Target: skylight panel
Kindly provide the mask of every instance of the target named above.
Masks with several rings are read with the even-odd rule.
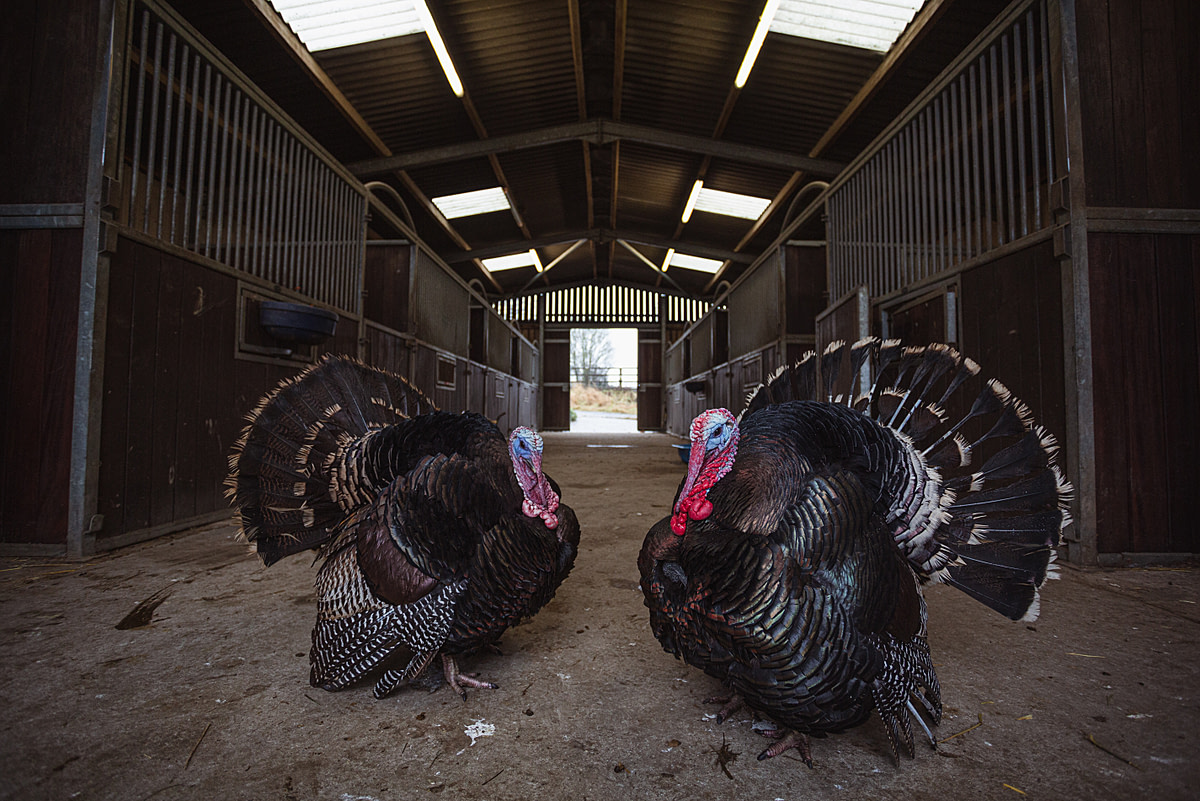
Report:
[[[432,202],[447,219],[451,219],[511,209],[507,196],[501,187],[485,189],[433,198]]]
[[[676,252],[672,252],[664,262],[664,271],[671,266],[694,270],[714,275],[720,268],[723,263],[721,260],[699,257]]]
[[[274,7],[308,49],[312,52],[371,41],[425,32],[425,25],[413,0],[271,0]]]
[[[535,248],[524,252],[482,260],[483,266],[491,272],[495,272],[529,266],[533,266],[540,273],[543,268]]]
[[[694,210],[719,214],[752,220],[757,220],[770,204],[770,200],[746,195],[716,190],[705,187],[701,187],[697,193],[694,205]]]
[[[925,0],[783,0],[770,25],[770,31],[782,34],[831,42],[881,52],[889,50],[923,5]]]

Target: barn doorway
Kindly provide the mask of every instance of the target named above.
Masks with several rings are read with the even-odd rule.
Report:
[[[570,332],[570,431],[586,433],[636,433],[638,429],[637,407],[638,389],[638,330],[633,328],[573,328]]]

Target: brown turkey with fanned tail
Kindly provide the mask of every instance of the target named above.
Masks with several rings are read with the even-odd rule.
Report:
[[[571,508],[559,502],[559,487],[541,471],[542,439],[532,430],[518,426],[506,439],[494,423],[479,414],[442,412],[403,378],[344,357],[329,357],[268,394],[252,413],[232,456],[227,487],[244,535],[267,565],[289,555],[316,548],[322,562],[317,575],[318,613],[310,655],[310,684],[335,691],[376,673],[375,694],[379,698],[415,678],[439,655],[447,683],[465,698],[465,687],[495,687],[459,671],[457,658],[494,643],[507,628],[543,608],[572,568],[579,540],[579,525]]]

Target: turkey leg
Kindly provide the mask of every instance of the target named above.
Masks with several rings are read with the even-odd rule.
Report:
[[[465,686],[479,689],[498,689],[498,684],[473,678],[476,674],[463,673],[459,671],[457,663],[454,657],[448,654],[442,654],[443,666],[443,673],[446,681],[453,690],[458,693],[465,703],[466,697]]]

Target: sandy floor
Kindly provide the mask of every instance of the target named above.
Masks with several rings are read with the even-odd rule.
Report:
[[[0,559],[0,676],[0,797],[19,799],[377,799],[443,797],[459,799],[1001,799],[1193,799],[1200,781],[1200,572],[1181,568],[1086,572],[1070,568],[1044,593],[1043,616],[1035,625],[1010,623],[950,588],[930,592],[931,640],[947,706],[938,748],[894,766],[879,721],[813,744],[815,771],[788,755],[759,763],[754,757],[768,743],[753,732],[748,714],[718,726],[702,700],[718,690],[709,678],[666,655],[650,635],[637,582],[635,557],[647,527],[667,510],[683,468],[663,435],[546,435],[546,466],[584,524],[576,570],[540,616],[506,634],[500,655],[483,656],[469,666],[501,684],[497,691],[473,691],[465,704],[446,690],[407,689],[377,702],[368,685],[330,694],[307,686],[307,653],[314,608],[310,560],[299,556],[266,570],[234,541],[232,525],[216,525],[78,563],[39,559]],[[114,628],[138,603],[157,593],[162,600],[148,626],[122,630]]]

